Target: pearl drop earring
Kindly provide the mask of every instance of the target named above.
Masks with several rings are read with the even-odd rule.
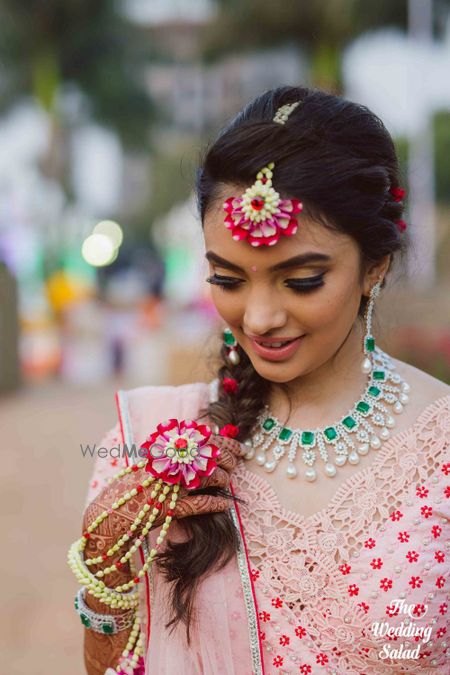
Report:
[[[366,312],[365,323],[365,332],[363,344],[363,349],[365,356],[361,366],[362,373],[369,374],[372,370],[372,361],[370,357],[375,350],[375,339],[371,333],[372,325],[372,314],[375,300],[379,293],[381,288],[382,278],[379,276],[379,281],[373,286],[370,292],[369,300]]]
[[[229,363],[233,365],[237,365],[240,361],[240,357],[237,348],[237,342],[233,334],[230,329],[226,327],[223,332],[223,340],[225,344],[226,348],[226,357]]]

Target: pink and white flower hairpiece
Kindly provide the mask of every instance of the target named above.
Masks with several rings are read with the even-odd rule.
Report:
[[[302,202],[296,199],[281,199],[279,194],[273,187],[272,182],[274,163],[270,163],[258,172],[255,183],[244,191],[240,197],[230,197],[224,203],[223,207],[227,215],[224,220],[226,227],[231,230],[233,240],[247,240],[252,246],[273,245],[277,243],[281,235],[292,236],[297,232],[298,224],[295,215],[301,212],[303,208]]]

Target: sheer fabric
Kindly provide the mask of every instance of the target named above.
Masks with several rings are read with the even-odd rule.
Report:
[[[416,672],[425,674],[450,672],[449,614],[450,394],[427,406],[412,427],[391,437],[380,449],[371,467],[357,472],[344,483],[326,508],[306,518],[281,507],[276,494],[267,481],[248,470],[241,459],[231,481],[235,494],[245,500],[239,507],[245,565],[237,554],[222,571],[209,575],[201,584],[196,600],[199,621],[194,622],[191,647],[186,646],[184,625],[170,634],[164,626],[170,615],[170,587],[154,566],[142,591],[141,614],[147,637],[146,674],[164,675],[181,674],[228,675],[315,673],[377,675]],[[113,428],[101,442],[115,445],[120,429],[127,427],[138,447],[159,422],[171,417],[194,418],[216,390],[217,380],[209,384],[197,383],[175,387],[142,387],[126,392],[119,408],[121,419],[127,412],[129,421]],[[97,459],[86,503],[100,491],[107,477],[121,469],[121,461],[111,467],[111,460]],[[420,645],[418,658],[403,658],[391,650],[411,650]],[[175,520],[168,531],[171,538],[186,536]],[[150,533],[149,546],[155,542],[160,528]],[[378,627],[381,635],[374,632],[374,622],[388,623]]]

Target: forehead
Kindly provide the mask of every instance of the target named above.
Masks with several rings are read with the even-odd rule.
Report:
[[[223,203],[226,198],[234,195],[239,196],[245,188],[237,186],[224,188],[211,204],[204,217],[203,230],[206,250],[210,250],[244,268],[259,263],[271,266],[287,258],[309,251],[319,251],[328,255],[334,259],[344,257],[358,252],[356,242],[350,236],[335,230],[330,229],[303,212],[296,216],[299,225],[296,234],[289,236],[281,236],[277,243],[271,246],[264,245],[257,247],[252,246],[245,240],[237,241],[232,238],[231,231],[225,226],[224,219],[226,214],[223,209]]]

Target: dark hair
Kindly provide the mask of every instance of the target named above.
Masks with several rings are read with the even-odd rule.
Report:
[[[394,254],[406,252],[409,237],[397,227],[404,207],[403,201],[397,201],[390,191],[401,186],[399,165],[392,139],[381,120],[366,107],[320,90],[301,87],[284,86],[266,92],[251,101],[222,131],[206,152],[198,172],[196,184],[198,205],[202,223],[208,210],[216,200],[221,198],[221,188],[226,184],[247,186],[252,185],[259,170],[271,162],[275,163],[274,186],[283,197],[300,199],[303,203],[303,212],[325,226],[352,236],[360,249],[361,281],[367,264],[375,263],[390,254],[392,263]],[[225,555],[224,565],[231,557],[239,544],[229,512],[182,519],[193,537],[187,544],[172,545],[164,566],[172,570],[171,578],[175,580],[173,602],[175,621],[182,620],[189,625],[192,606],[192,593],[201,576]],[[238,346],[240,364],[230,367],[225,357],[226,350],[223,344],[221,351],[221,363],[218,369],[219,397],[200,413],[220,426],[230,423],[239,426],[238,440],[244,441],[251,432],[256,418],[267,400],[271,383],[256,372],[245,352]],[[284,125],[274,122],[273,117],[280,106],[300,101]],[[238,382],[238,395],[227,394],[222,387],[223,377],[234,377]],[[359,319],[364,316],[368,298],[362,296],[358,312]]]

